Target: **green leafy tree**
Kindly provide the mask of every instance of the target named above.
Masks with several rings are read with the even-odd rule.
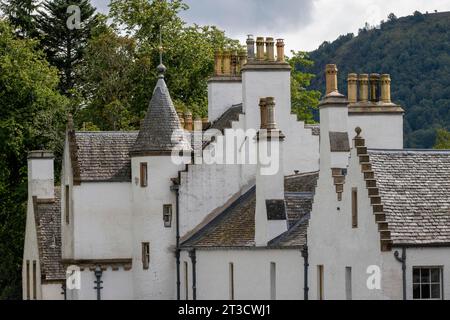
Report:
[[[214,52],[225,47],[239,49],[239,43],[226,37],[224,32],[213,26],[187,26],[178,14],[188,7],[181,1],[113,0],[109,17],[115,24],[108,26],[105,20],[95,30],[86,50],[85,60],[80,68],[82,77],[77,86],[83,94],[82,109],[76,119],[80,127],[84,122],[91,122],[101,130],[125,130],[139,127],[139,121],[144,117],[152,92],[151,88],[156,84],[156,68],[159,63],[160,31],[162,35],[164,57],[164,63],[168,68],[165,77],[177,108],[184,111],[191,110],[195,116],[205,116],[207,112],[207,80],[213,72],[214,64]],[[120,35],[120,31],[124,31],[126,35]]]
[[[10,23],[14,28],[17,35],[24,38],[29,37],[33,37],[37,35],[36,26],[36,19],[35,12],[38,6],[38,0],[5,0],[0,2],[0,8],[4,13]]]
[[[34,40],[20,39],[16,37],[13,29],[4,21],[0,20],[0,200],[0,299],[21,299],[21,263],[23,252],[23,242],[25,230],[25,224],[27,192],[27,151],[41,149],[55,150],[57,154],[61,154],[64,127],[66,99],[57,92],[58,81],[57,70],[49,66],[44,54],[36,49],[38,43]]]
[[[60,86],[61,92],[67,95],[73,87],[78,76],[75,71],[78,64],[82,61],[83,53],[91,34],[91,31],[96,22],[95,11],[89,0],[46,0],[39,11],[38,24],[38,28],[42,38],[42,45],[47,55],[48,61],[59,69],[61,79]],[[78,26],[76,20],[75,11],[68,10],[69,6],[75,6],[79,8],[80,12],[80,18]]]
[[[450,150],[450,132],[444,129],[438,129],[437,132],[436,140],[435,149],[443,149]]]
[[[313,66],[313,62],[309,57],[307,53],[298,51],[299,52],[292,51],[292,57],[288,59],[288,61],[292,68],[291,79],[291,95],[292,111],[296,113],[298,117],[298,119],[307,123],[314,123],[314,110],[317,110],[321,93],[315,90],[306,90],[311,85],[311,81],[316,75],[304,71],[305,69]]]

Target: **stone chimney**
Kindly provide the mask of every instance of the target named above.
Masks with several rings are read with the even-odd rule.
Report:
[[[380,75],[376,73],[372,73],[370,76],[370,95],[371,101],[375,103],[378,102],[379,95],[378,94],[378,90],[380,79]]]
[[[182,128],[186,127],[185,126],[184,116],[183,112],[177,112],[180,123]]]
[[[257,48],[256,55],[256,60],[259,61],[263,61],[265,60],[265,56],[264,43],[265,45],[264,38],[262,37],[257,37],[256,44],[256,50]]]
[[[261,123],[260,128],[263,129],[267,129],[267,109],[266,98],[261,98],[260,101],[259,105],[260,107],[260,113]]]
[[[277,39],[277,62],[285,63],[285,47],[284,40],[282,39]]]
[[[326,69],[327,83],[327,90],[328,94],[324,98],[319,105],[320,117],[320,170],[331,176],[331,169],[338,168],[345,169],[348,162],[348,153],[350,149],[348,133],[348,101],[345,96],[339,93],[337,85],[337,69],[336,65],[327,65]]]
[[[357,74],[353,73],[352,73],[348,75],[348,99],[349,103],[356,103],[357,101],[357,96],[358,82],[358,78]]]
[[[243,50],[239,52],[239,75],[241,71],[245,64],[247,64],[247,52],[244,50]]]
[[[223,75],[227,76],[231,76],[231,53],[229,50],[225,50],[223,54]]]
[[[214,72],[216,76],[220,76],[223,74],[222,69],[223,60],[223,56],[221,51],[216,51],[215,56],[215,72]]]
[[[55,198],[54,189],[54,154],[49,151],[32,151],[28,153],[28,192],[30,198],[35,196],[39,199],[49,200]]]
[[[275,56],[274,39],[271,37],[267,37],[266,40],[266,44],[267,60],[270,62],[275,62]]]
[[[255,41],[253,37],[253,35],[248,35],[247,42],[247,58],[250,62],[251,61],[255,60]]]
[[[333,92],[338,92],[337,74],[338,70],[335,64],[328,64],[326,67],[326,93],[327,95]]]
[[[359,97],[359,101],[362,102],[368,102],[369,100],[369,75],[367,74],[360,74],[359,77],[359,91],[360,89]]]
[[[391,102],[390,86],[391,82],[390,75],[386,74],[381,75],[376,72],[371,74],[359,74],[360,89],[359,101],[356,103],[351,103],[348,107],[348,129],[351,133],[356,127],[360,127],[365,133],[365,138],[367,147],[375,149],[403,149],[404,145],[403,140],[403,120],[404,110],[399,106]],[[349,100],[352,99],[349,92]]]
[[[389,74],[383,74],[380,79],[381,87],[381,102],[386,104],[390,104],[392,103],[391,98],[391,79]]]
[[[277,125],[274,121],[275,117],[275,101],[273,97],[259,99],[264,110],[264,103],[266,103],[268,123],[268,129],[262,127],[258,133],[257,142],[258,157],[256,177],[256,200],[255,223],[255,242],[256,246],[266,246],[272,240],[287,231],[287,226],[286,209],[284,197],[284,176],[283,161],[282,157],[283,151],[284,136],[281,131],[277,129]],[[265,117],[261,115],[262,120]]]
[[[189,111],[184,114],[185,129],[188,131],[193,131],[193,116],[191,112]]]

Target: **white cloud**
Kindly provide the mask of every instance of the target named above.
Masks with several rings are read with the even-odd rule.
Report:
[[[225,30],[230,37],[237,38],[244,42],[247,34],[253,34],[257,36],[267,36],[280,37],[286,40],[287,50],[301,50],[308,51],[316,49],[323,41],[332,41],[342,34],[355,33],[368,22],[372,25],[378,24],[382,19],[386,20],[389,13],[393,12],[399,17],[412,14],[416,10],[423,12],[446,11],[450,10],[450,0],[320,0],[184,0],[190,7],[188,12],[183,13],[183,17],[190,23],[207,24],[214,24]],[[109,0],[93,0],[93,4],[100,10],[106,13]]]

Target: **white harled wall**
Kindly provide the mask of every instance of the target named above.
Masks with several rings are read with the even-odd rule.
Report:
[[[234,273],[234,300],[271,300],[271,281],[270,274],[271,262],[276,264],[276,278],[275,283],[277,300],[303,300],[304,295],[303,268],[303,259],[299,250],[259,250],[196,250],[197,263],[196,267],[197,271],[197,300],[230,300],[230,263],[233,263]],[[192,264],[187,252],[183,252],[181,258],[181,299],[185,300],[186,285],[184,269],[184,262],[188,262],[188,288],[189,300],[192,300]]]
[[[172,183],[171,179],[178,177],[178,172],[183,169],[182,165],[174,165],[170,156],[150,156],[146,157],[132,157],[132,164],[133,226],[132,231],[133,241],[132,245],[134,297],[138,299],[174,299],[176,295],[176,267],[175,263],[176,225],[175,215],[176,205],[176,197],[174,192],[170,190]],[[164,204],[172,204],[173,209],[172,228],[165,228],[163,220],[163,208]],[[148,270],[143,270],[142,259],[142,242],[150,242],[150,266]],[[148,187],[140,187],[140,166],[141,162],[146,162],[148,167]]]
[[[228,80],[223,79],[217,80],[211,79],[208,83],[208,119],[211,123],[216,120],[227,110],[234,105],[242,103],[242,81],[234,80]]]

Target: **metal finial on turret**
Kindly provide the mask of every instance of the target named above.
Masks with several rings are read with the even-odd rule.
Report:
[[[162,43],[162,27],[160,27],[159,38],[159,47],[160,63],[157,67],[158,77],[160,78],[164,78],[164,75],[167,69],[163,63],[163,53],[164,49]]]

